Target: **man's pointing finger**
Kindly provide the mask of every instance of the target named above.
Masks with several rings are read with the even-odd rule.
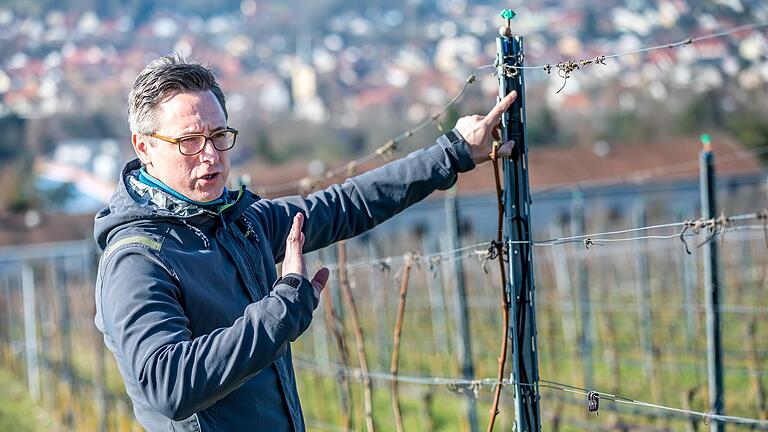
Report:
[[[294,216],[292,226],[287,239],[288,243],[294,243],[296,242],[303,243],[302,238],[303,219],[304,217],[302,213],[298,213]]]
[[[517,96],[517,91],[512,91],[503,99],[492,108],[484,119],[486,123],[490,125],[494,125],[498,122],[502,115],[512,104],[515,100]]]

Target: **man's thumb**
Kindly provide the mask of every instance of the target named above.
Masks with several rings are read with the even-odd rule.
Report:
[[[510,140],[503,144],[499,149],[497,153],[497,157],[510,157],[512,153],[515,143],[514,141]]]
[[[324,267],[318,271],[312,279],[311,282],[314,288],[317,295],[319,296],[320,293],[324,288],[329,278],[330,274],[329,269]]]

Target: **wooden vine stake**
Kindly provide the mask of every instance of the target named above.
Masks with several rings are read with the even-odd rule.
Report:
[[[409,282],[410,273],[413,263],[413,257],[409,255],[406,257],[399,294],[399,299],[398,310],[393,340],[393,348],[391,360],[390,371],[392,378],[390,384],[391,388],[393,415],[394,413],[396,428],[397,432],[403,432],[403,427],[399,396],[398,382],[397,379],[399,360],[400,337],[402,331],[407,293]]]
[[[364,407],[367,431],[371,432],[375,432],[372,410],[372,387],[365,350],[363,333],[356,304],[352,293],[347,275],[346,266],[346,243],[343,241],[338,243],[339,284],[343,295],[351,314],[359,366],[362,373],[362,380],[364,387]]]
[[[507,278],[504,257],[503,235],[504,213],[503,193],[501,182],[499,166],[497,154],[499,143],[495,142],[491,156],[493,166],[497,197],[498,213],[498,224],[496,240],[494,244],[496,251],[496,258],[499,264],[501,284],[501,307],[503,319],[503,326],[500,353],[498,360],[497,384],[495,385],[493,401],[490,411],[490,417],[487,430],[492,432],[499,409],[499,405],[505,371],[504,372],[508,348],[509,333],[510,303],[507,291]]]

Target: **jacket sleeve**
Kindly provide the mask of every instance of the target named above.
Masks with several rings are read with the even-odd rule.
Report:
[[[335,242],[361,234],[423,199],[435,190],[449,189],[456,181],[459,173],[471,170],[474,166],[467,144],[456,129],[440,137],[435,145],[412,153],[406,157],[347,180],[342,184],[334,185],[305,197],[294,196],[271,200],[257,201],[254,206],[261,217],[277,263],[283,259],[286,238],[290,229],[293,217],[298,211],[306,215],[304,252],[320,249]]]
[[[229,327],[219,328],[208,334],[192,338],[188,320],[182,308],[183,297],[172,272],[159,255],[136,246],[115,253],[103,266],[101,274],[106,276],[97,287],[97,325],[105,334],[105,339],[130,375],[124,378],[135,380],[149,404],[158,412],[174,420],[182,420],[211,405],[235,389],[285,353],[288,342],[295,340],[308,326],[317,303],[311,283],[300,275],[301,283],[297,288],[278,282],[268,296],[247,306],[243,315]]]

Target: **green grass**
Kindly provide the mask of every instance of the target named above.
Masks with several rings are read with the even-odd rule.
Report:
[[[648,303],[652,313],[653,377],[646,377],[647,358],[639,341],[643,322],[640,318],[633,259],[636,252],[589,258],[589,290],[593,304],[592,319],[593,348],[592,355],[594,389],[672,407],[708,412],[705,313],[694,308],[692,338],[688,338],[687,308],[681,282],[680,249],[674,248],[649,254],[652,290]],[[763,372],[768,364],[768,302],[767,261],[762,237],[750,243],[722,243],[724,303],[757,310],[747,313],[728,312],[722,316],[727,414],[755,418],[768,417],[756,407],[756,383],[768,390],[768,373],[761,373],[759,382],[747,369]],[[452,310],[453,287],[450,272],[445,270],[442,289],[448,352],[440,349],[429,300],[428,271],[424,265],[413,269],[401,342],[400,375],[452,377],[460,376],[456,354],[457,323]],[[540,379],[584,387],[584,362],[577,343],[569,340],[563,327],[569,320],[547,254],[538,254],[537,318]],[[328,334],[321,305],[308,331],[293,346],[299,392],[309,430],[339,430],[341,410],[336,376],[316,372],[298,357],[322,365],[325,359],[340,362],[335,342]],[[362,323],[370,371],[388,372],[391,341],[397,306],[400,269],[395,266],[388,274],[378,269],[358,269],[350,274]],[[617,421],[647,429],[686,430],[686,420],[655,418],[625,412],[613,413],[611,407],[625,407],[601,400],[599,416],[587,412],[584,396],[544,387],[540,388],[543,431],[618,430]],[[489,275],[472,259],[465,261],[475,378],[495,377],[501,332],[497,268],[489,266]],[[399,390],[405,430],[465,431],[464,398],[445,386],[422,386],[402,383]],[[41,402],[49,416],[61,421],[70,412],[74,430],[94,431],[98,423],[97,394],[87,385],[71,388],[48,372],[40,381],[52,384]],[[24,382],[12,377],[23,377],[23,363],[16,357],[15,363],[0,363],[14,371],[0,376],[3,396],[0,400],[0,431],[48,430],[36,408],[25,396]],[[72,328],[72,366],[77,375],[90,383],[96,381],[99,338],[93,332],[89,302],[71,304],[77,325]],[[374,418],[378,431],[394,431],[389,382],[374,381]],[[109,431],[139,431],[128,404],[121,402],[110,407]],[[365,431],[361,381],[351,379],[354,431]],[[106,360],[105,382],[109,393],[120,396],[125,390],[111,354],[102,350]],[[512,390],[504,390],[496,430],[511,430],[513,418]],[[490,388],[480,390],[476,407],[479,429],[485,430],[492,396]],[[46,339],[42,350],[54,363],[62,360],[60,331]],[[348,308],[343,305],[344,325],[352,367],[358,366]],[[19,324],[8,330],[15,341],[22,340],[21,320],[13,320]],[[702,279],[700,275],[692,303],[703,303]],[[574,317],[577,327],[584,311],[576,304]],[[750,321],[755,323],[754,342],[747,337]],[[364,251],[356,251],[350,242],[350,256],[365,256]],[[77,292],[71,298],[85,297],[90,286]],[[657,410],[638,408],[638,412],[649,414]],[[569,296],[577,299],[575,284]],[[334,288],[323,295],[339,294]],[[382,291],[381,299],[376,298],[377,289]],[[512,367],[508,356],[507,371]]]
[[[19,432],[47,430],[54,430],[53,421],[45,414],[43,410],[32,401],[28,395],[25,385],[16,378],[7,369],[0,369],[0,403],[0,432]]]

